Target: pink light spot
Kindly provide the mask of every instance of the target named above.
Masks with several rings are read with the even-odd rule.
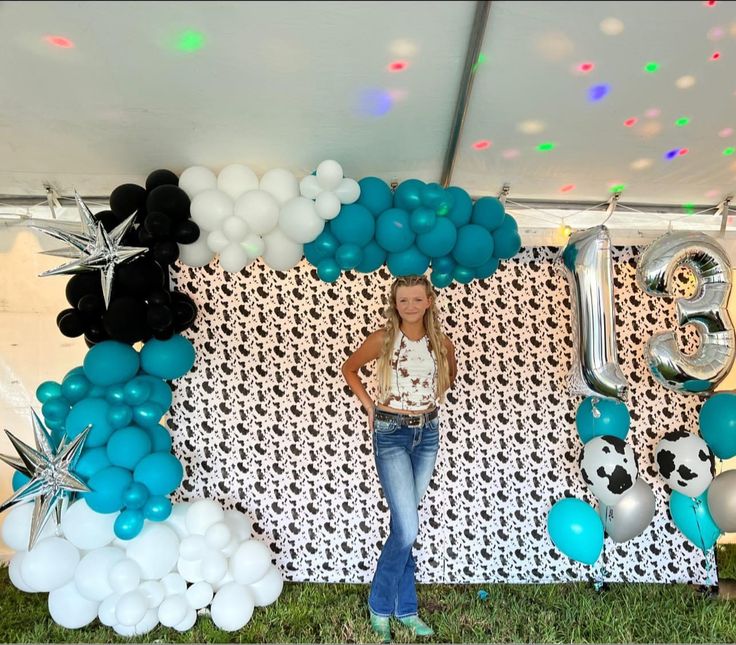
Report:
[[[719,59],[721,55],[720,52],[715,52],[711,55],[710,59],[711,61],[715,61]]]
[[[388,67],[389,71],[394,72],[398,72],[403,71],[408,68],[409,64],[407,61],[402,60],[398,60],[390,63]]]
[[[45,39],[48,43],[56,47],[63,48],[74,48],[74,43],[70,39],[60,36],[46,36]]]
[[[730,137],[733,133],[734,132],[733,128],[728,127],[730,128],[725,128],[723,129],[718,133],[719,137],[726,138],[726,137]]]
[[[639,120],[635,117],[631,117],[633,118],[626,119],[624,122],[624,126],[629,127],[633,127],[638,121]]]
[[[490,148],[492,144],[492,142],[488,140],[481,140],[477,141],[472,144],[474,149],[479,150],[484,150]]]
[[[682,156],[686,155],[689,151],[689,149],[685,148],[681,148],[678,152],[678,156]]]
[[[646,111],[645,115],[649,118],[656,118],[660,116],[662,111],[658,108],[651,108]]]
[[[512,159],[517,157],[520,155],[520,151],[517,149],[507,149],[502,152],[502,157],[505,159]]]
[[[714,189],[710,190],[705,193],[705,197],[709,198],[713,198],[718,196],[719,195],[719,191]]]
[[[578,70],[583,73],[587,73],[593,70],[595,66],[592,62],[584,62],[579,65]]]
[[[560,188],[560,192],[565,193],[567,193],[575,189],[575,185],[571,184],[567,184],[569,185],[565,185]]]
[[[714,7],[716,4],[716,0],[706,0],[703,4],[707,7]]]

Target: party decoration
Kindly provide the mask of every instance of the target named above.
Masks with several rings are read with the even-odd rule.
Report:
[[[605,533],[615,542],[620,543],[625,542],[641,534],[650,524],[654,516],[656,508],[656,499],[649,484],[639,477],[634,484],[619,500],[615,505],[611,506],[601,503],[598,510],[604,526]]]
[[[720,530],[712,518],[708,508],[707,499],[707,493],[703,493],[698,496],[692,497],[673,491],[669,504],[670,513],[675,524],[688,540],[704,552],[712,548],[715,544],[720,534]]]
[[[736,469],[723,472],[714,479],[707,491],[707,502],[709,511],[711,516],[721,532],[732,532],[736,531]]]
[[[603,525],[595,510],[583,501],[573,498],[567,498],[557,501],[549,512],[547,519],[547,528],[549,536],[556,547],[563,553],[574,560],[592,565],[597,561],[603,548],[604,538]]]
[[[613,289],[610,238],[606,226],[599,226],[572,234],[562,254],[563,263],[569,282],[573,313],[574,356],[571,377],[571,391],[576,394],[622,399],[626,399],[628,386],[618,362],[618,356],[613,308]]]
[[[626,439],[630,425],[630,417],[627,406],[622,402],[612,399],[602,399],[595,397],[588,397],[579,406],[576,415],[576,427],[583,443],[587,443],[590,439],[604,435],[614,436],[622,440]]]
[[[719,392],[707,399],[700,411],[699,420],[700,434],[716,456],[721,459],[729,459],[736,456],[736,395],[725,392]]]
[[[660,475],[673,490],[691,498],[696,498],[703,494],[712,482],[715,471],[715,459],[713,453],[705,442],[694,434],[683,430],[677,430],[664,435],[655,449],[655,460]]]
[[[586,443],[582,451],[580,464],[583,478],[591,490],[602,503],[608,506],[615,506],[633,486],[638,476],[638,466],[636,456],[632,448],[623,440],[613,436],[601,436],[592,439]]]
[[[705,234],[693,232],[669,232],[656,240],[645,250],[637,268],[637,282],[646,293],[659,297],[671,297],[672,277],[680,267],[688,267],[696,279],[696,293],[692,298],[676,298],[678,326],[695,325],[701,342],[693,355],[685,355],[679,349],[674,332],[668,331],[654,335],[646,346],[649,368],[656,379],[667,388],[684,393],[703,395],[713,391],[731,369],[736,353],[736,340],[727,307],[731,286],[731,266],[727,254],[717,242]]]

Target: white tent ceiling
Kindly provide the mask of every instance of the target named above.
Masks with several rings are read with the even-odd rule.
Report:
[[[339,160],[349,177],[378,176],[390,182],[414,177],[461,186],[475,196],[495,194],[508,182],[510,204],[537,205],[517,215],[523,228],[559,226],[561,212],[571,225],[580,225],[571,212],[608,199],[612,186],[624,186],[620,203],[635,210],[619,209],[609,223],[612,228],[661,228],[674,218],[684,227],[719,230],[714,208],[736,187],[736,107],[736,2],[679,2],[0,2],[0,79],[0,193],[7,204],[15,197],[43,194],[43,183],[51,183],[60,194],[106,195],[121,182],[141,182],[150,171],[164,166],[178,172],[195,163],[217,170],[232,162],[245,163],[259,173],[282,166],[302,176],[327,157]],[[57,47],[48,42],[48,36],[65,36],[74,47]],[[690,215],[706,206],[713,206],[709,214]],[[396,61],[406,64],[402,71],[389,70]]]

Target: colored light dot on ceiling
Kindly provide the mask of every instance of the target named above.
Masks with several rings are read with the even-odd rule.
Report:
[[[549,151],[554,149],[556,144],[552,142],[543,142],[537,146],[537,150],[540,151]]]
[[[716,197],[721,193],[717,190],[713,189],[708,191],[703,195],[707,198],[712,198]]]
[[[720,26],[717,26],[710,29],[707,34],[707,38],[712,41],[720,40],[725,34],[724,28]]]
[[[675,83],[676,87],[680,89],[688,89],[693,86],[696,82],[694,77],[690,75],[679,77]]]
[[[388,67],[389,71],[394,72],[398,72],[403,71],[408,68],[409,64],[406,60],[398,60],[390,63]]]
[[[516,158],[520,156],[520,151],[517,149],[507,149],[502,152],[502,157],[505,159],[512,159]]]
[[[480,66],[481,65],[486,62],[487,58],[485,54],[481,52],[482,53],[479,53],[477,61],[474,64],[471,71],[475,73]]]
[[[565,193],[571,192],[575,187],[576,186],[572,184],[568,184],[566,185],[565,185],[560,188],[560,192]]]
[[[525,134],[536,134],[543,131],[546,128],[543,122],[536,120],[528,120],[518,124],[517,129],[521,132]]]
[[[204,35],[200,32],[192,30],[187,30],[178,35],[176,47],[179,51],[192,52],[201,49],[204,43]]]
[[[650,108],[645,112],[645,116],[649,118],[656,118],[660,116],[662,111],[658,108]]]
[[[635,170],[643,170],[647,168],[652,166],[653,162],[651,159],[643,158],[636,160],[630,164],[630,167]]]
[[[472,144],[472,147],[476,150],[484,150],[490,148],[492,144],[492,142],[488,140],[478,140]]]
[[[683,127],[689,123],[690,119],[687,117],[680,117],[682,118],[678,118],[675,122],[676,127]]]
[[[678,156],[683,156],[687,154],[688,154],[689,150],[688,148],[683,148],[678,150]]]
[[[585,63],[581,63],[578,67],[578,70],[583,73],[587,73],[592,71],[595,67],[593,63],[591,62],[583,62]]]
[[[633,127],[638,121],[639,120],[635,117],[631,117],[631,118],[626,119],[623,124],[627,127]]]
[[[601,84],[590,87],[588,91],[588,96],[590,101],[595,102],[602,100],[610,91],[610,86],[605,84]]]
[[[400,38],[394,41],[390,44],[390,50],[393,55],[401,58],[413,56],[416,52],[417,48],[414,42],[407,39]]]
[[[715,61],[719,59],[720,59],[721,55],[720,52],[715,52],[711,55],[710,59],[711,61]]]
[[[695,208],[694,204],[690,203],[687,203],[682,205],[682,209],[686,214],[691,215],[695,213]]]
[[[679,153],[679,149],[672,149],[668,151],[664,154],[665,159],[670,160],[676,157]]]
[[[644,70],[648,73],[653,73],[657,72],[659,68],[659,64],[656,62],[651,62],[645,63]]]
[[[389,92],[380,88],[369,88],[360,92],[358,99],[358,113],[364,116],[370,116],[377,117],[382,116],[389,112],[393,106],[393,98]]]
[[[725,128],[720,131],[719,130],[718,136],[722,138],[724,138],[728,137],[732,135],[734,131],[733,128],[728,127],[730,128]]]
[[[716,0],[706,0],[703,4],[707,7],[712,7],[716,5]]]
[[[723,155],[726,156],[730,156],[734,154],[735,148],[733,147],[728,147],[723,150]]]
[[[45,41],[54,46],[60,48],[66,48],[64,49],[74,48],[74,43],[70,39],[60,36],[46,36]]]
[[[621,20],[617,18],[610,17],[605,19],[601,22],[599,26],[601,31],[605,34],[611,36],[618,35],[623,32],[624,28],[624,24]]]
[[[625,184],[619,183],[621,184],[615,184],[610,187],[609,192],[613,193],[622,192],[625,188]]]

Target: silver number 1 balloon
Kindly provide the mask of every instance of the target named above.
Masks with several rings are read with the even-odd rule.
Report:
[[[637,282],[644,291],[651,295],[662,297],[672,297],[670,290],[673,275],[680,267],[689,267],[697,281],[696,294],[691,298],[676,298],[678,325],[682,327],[690,323],[696,327],[700,338],[699,347],[693,355],[685,355],[680,350],[673,330],[656,334],[648,341],[647,354],[649,366],[655,378],[666,387],[679,392],[708,395],[729,372],[734,360],[735,343],[734,330],[726,307],[731,289],[731,267],[726,251],[709,236],[696,232],[670,232],[655,240],[643,253],[637,269]]]
[[[611,251],[608,230],[604,225],[574,233],[570,238],[562,254],[563,263],[569,280],[573,312],[573,334],[575,346],[571,384],[572,393],[587,396],[599,396],[624,400],[627,395],[628,385],[618,362],[614,312]]]

